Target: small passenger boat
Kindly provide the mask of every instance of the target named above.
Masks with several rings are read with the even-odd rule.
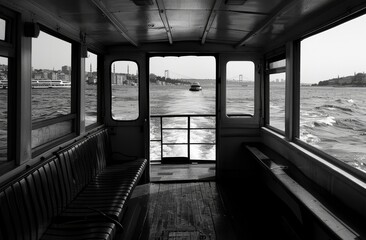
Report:
[[[71,83],[70,81],[54,80],[32,80],[32,88],[38,88],[42,89],[49,88],[71,88]]]
[[[192,91],[201,91],[202,89],[202,88],[198,82],[194,83],[193,83],[190,88],[189,90]]]

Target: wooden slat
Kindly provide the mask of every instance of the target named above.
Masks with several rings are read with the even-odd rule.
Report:
[[[340,239],[359,239],[359,234],[340,219],[333,213],[313,195],[303,187],[285,172],[286,167],[278,164],[273,161],[260,151],[259,148],[247,146],[247,148],[258,161],[264,169],[265,172],[275,179],[267,182],[271,189],[277,188],[277,191],[273,191],[282,199],[285,199],[286,204],[291,207],[292,211],[304,225],[305,220],[301,213],[300,207],[305,209],[317,219],[328,231],[336,236]]]
[[[148,184],[144,186],[139,186],[150,190],[147,194],[149,195],[147,203],[148,213],[142,227],[143,231],[140,235],[140,240],[147,239],[236,239],[229,217],[225,214],[221,199],[217,191],[215,182],[191,182],[190,183]]]

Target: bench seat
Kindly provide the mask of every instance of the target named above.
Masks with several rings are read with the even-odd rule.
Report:
[[[75,240],[96,239],[100,239],[111,240],[114,238],[116,229],[115,224],[102,221],[95,220],[91,221],[84,220],[84,221],[70,223],[64,224],[54,224],[50,225],[45,233],[41,239],[44,240],[61,240],[70,239]]]
[[[0,239],[50,239],[54,240],[61,239],[113,239],[117,231],[122,231],[123,227],[120,222],[126,209],[126,205],[134,188],[138,183],[143,173],[147,163],[147,159],[137,159],[129,161],[120,161],[112,163],[110,158],[109,139],[107,129],[103,129],[78,141],[65,148],[60,149],[55,154],[4,185],[0,189]]]
[[[284,203],[285,208],[281,207],[281,212],[289,218],[288,222],[291,223],[287,226],[297,229],[297,233],[304,239],[319,239],[319,235],[323,237],[320,239],[342,239],[346,240],[355,239],[361,239],[360,234],[338,217],[328,206],[324,200],[324,197],[318,197],[319,194],[315,194],[309,191],[309,186],[303,187],[293,176],[299,176],[297,169],[281,156],[261,143],[256,143],[245,145],[245,148],[252,157],[258,170],[258,175],[262,182],[277,196],[280,201]]]

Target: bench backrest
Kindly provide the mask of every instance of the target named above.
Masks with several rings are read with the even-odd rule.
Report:
[[[60,150],[53,156],[34,167],[15,179],[0,188],[0,239],[39,239],[50,224],[53,218],[61,213],[66,207],[87,184],[89,181],[105,167],[109,158],[109,142],[107,130],[103,129],[67,147]]]
[[[40,166],[33,169],[12,182],[0,190],[0,239],[39,239],[50,223],[52,218],[57,215],[63,210],[67,203],[61,187],[62,173],[59,159],[53,156]]]

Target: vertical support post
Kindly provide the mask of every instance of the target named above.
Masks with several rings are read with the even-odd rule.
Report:
[[[190,124],[191,118],[190,116],[186,117],[189,118],[186,120],[188,120],[187,135],[187,149],[188,159],[191,160],[190,157]]]
[[[86,83],[85,78],[85,58],[80,58],[80,75],[79,73],[80,79],[80,86],[78,94],[79,94],[80,98],[80,102],[79,109],[78,109],[80,113],[79,129],[81,134],[85,133],[85,87]]]
[[[163,118],[164,117],[160,116],[160,128],[161,140],[160,138],[161,142],[161,162],[163,158]]]
[[[298,136],[299,128],[299,124],[300,108],[299,110],[300,102],[300,42],[291,42],[286,43],[286,93],[285,104],[286,108],[285,115],[285,134],[287,139],[292,141]]]
[[[15,159],[17,165],[21,165],[31,159],[32,126],[31,99],[32,101],[31,88],[31,71],[32,67],[31,64],[32,42],[31,38],[20,35],[18,45],[17,59],[15,64],[17,69],[19,69],[18,73],[16,73],[16,79],[10,79],[13,81],[17,81],[18,85],[16,91],[17,91],[16,96],[18,96],[16,110],[17,108],[16,139],[16,150]],[[22,30],[22,26],[20,22],[16,27]],[[12,66],[14,62],[8,63]],[[9,96],[10,101],[11,96]]]

